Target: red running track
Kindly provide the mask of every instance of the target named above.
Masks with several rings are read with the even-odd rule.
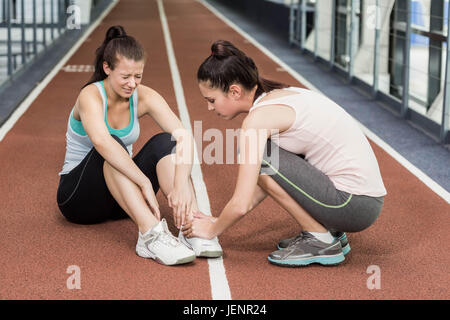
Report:
[[[90,73],[70,73],[60,70],[0,143],[0,237],[1,241],[0,284],[0,299],[211,299],[212,295],[208,261],[200,258],[190,265],[168,267],[137,257],[134,251],[137,238],[137,229],[131,220],[113,221],[97,225],[83,226],[69,223],[60,215],[56,202],[58,175],[64,159],[67,118],[81,86],[88,80]],[[348,235],[352,250],[343,263],[337,267],[310,266],[305,268],[283,268],[268,264],[267,255],[274,250],[277,242],[298,232],[295,221],[273,201],[268,199],[219,238],[225,253],[223,262],[232,299],[449,299],[449,282],[448,271],[450,256],[447,249],[449,241],[449,205],[377,145],[372,143],[388,193],[382,214],[375,224],[364,232]],[[208,111],[196,83],[197,67],[209,53],[211,43],[218,39],[230,40],[254,59],[264,76],[299,86],[303,85],[286,72],[280,72],[278,65],[216,16],[201,3],[193,0],[165,0],[164,5],[191,122],[202,121],[203,131],[214,127],[224,134],[227,128],[239,128],[243,115],[231,121],[225,121]],[[143,44],[149,55],[142,84],[152,87],[162,94],[174,111],[178,112],[161,22],[156,1],[123,0],[118,3],[68,61],[67,65],[92,65],[94,53],[109,26],[120,24]],[[201,167],[213,215],[218,215],[232,194],[238,166],[201,163]],[[134,149],[139,150],[147,139],[161,130],[151,119],[141,120],[141,135]],[[66,271],[69,265],[78,265],[81,271],[81,290],[69,290],[66,285],[69,275]],[[381,289],[368,290],[368,266],[379,266],[381,273]],[[162,213],[172,222],[166,200],[158,193]]]

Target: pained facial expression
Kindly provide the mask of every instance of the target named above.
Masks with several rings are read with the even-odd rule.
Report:
[[[231,92],[225,93],[219,88],[211,88],[208,83],[204,82],[199,82],[199,88],[201,93],[207,102],[208,110],[213,111],[219,116],[227,120],[231,120],[240,113],[239,108],[238,101],[235,95]]]
[[[137,61],[131,60],[121,56],[119,56],[114,70],[110,69],[105,61],[103,65],[105,73],[108,75],[108,78],[113,89],[118,95],[124,98],[129,98],[132,94],[138,85],[141,83],[143,74],[144,66],[144,61]]]

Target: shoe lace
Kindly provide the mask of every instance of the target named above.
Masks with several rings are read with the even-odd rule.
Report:
[[[293,246],[299,243],[300,242],[308,242],[314,239],[309,236],[309,235],[302,232],[289,244],[289,247]]]
[[[171,234],[167,232],[163,231],[160,231],[158,235],[156,240],[159,240],[165,244],[175,247],[176,246],[180,243],[178,239]]]

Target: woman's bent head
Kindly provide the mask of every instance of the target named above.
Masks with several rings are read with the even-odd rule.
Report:
[[[197,77],[200,90],[202,94],[208,102],[208,110],[215,110],[218,115],[228,119],[234,118],[237,114],[247,111],[256,99],[264,92],[268,92],[274,89],[284,88],[288,86],[278,82],[268,80],[259,76],[258,68],[252,59],[228,41],[222,40],[218,40],[213,43],[211,47],[211,53],[200,66],[197,73]]]

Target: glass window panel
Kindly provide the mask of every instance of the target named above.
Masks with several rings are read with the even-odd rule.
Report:
[[[428,92],[428,84],[429,76],[428,72],[429,60],[429,38],[424,36],[415,34],[415,38],[411,38],[410,65],[410,107],[418,112],[423,114],[426,112],[426,108]]]
[[[430,29],[430,16],[431,0],[412,0],[411,3],[411,18],[412,26],[419,29],[427,31],[431,30]]]

